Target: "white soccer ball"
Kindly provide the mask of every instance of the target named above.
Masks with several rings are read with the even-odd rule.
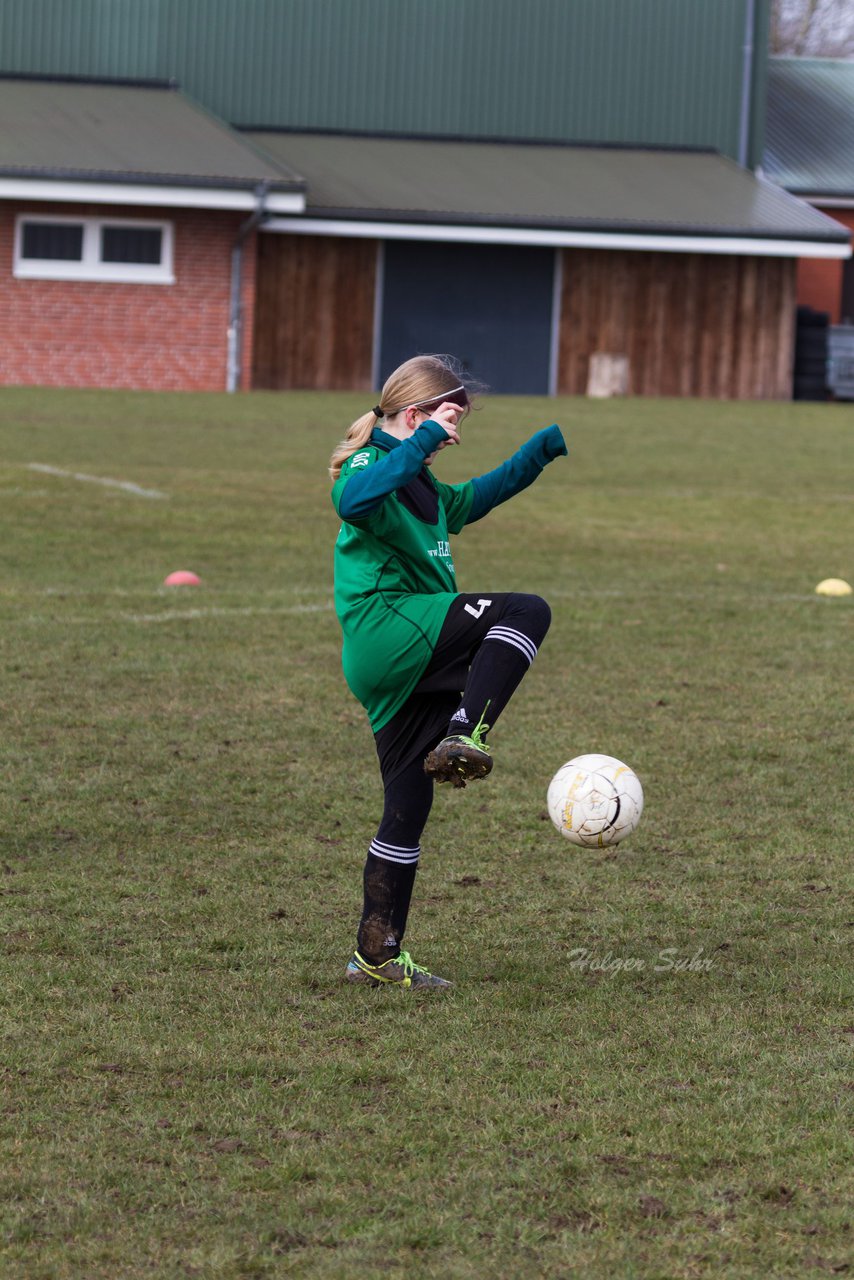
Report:
[[[557,771],[548,787],[547,802],[549,814],[557,830],[575,845],[589,847],[602,847],[618,843],[637,829],[643,809],[643,790],[637,775],[625,764],[613,757],[600,754],[586,754],[570,760]]]

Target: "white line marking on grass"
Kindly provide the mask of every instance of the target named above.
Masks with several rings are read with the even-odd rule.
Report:
[[[27,469],[62,478],[70,478],[82,482],[93,483],[127,492],[137,496],[153,499],[165,499],[169,496],[162,492],[151,489],[146,489],[132,482],[124,481],[65,470],[45,464],[32,463],[27,465]]]
[[[330,601],[324,603],[277,607],[219,607],[170,610],[148,614],[100,612],[87,616],[64,615],[60,613],[19,615],[13,620],[20,624],[56,626],[58,622],[63,624],[100,626],[118,621],[146,624],[186,620],[191,621],[222,617],[293,616],[332,612],[335,604]],[[849,605],[810,593],[776,593],[760,596],[751,593],[683,592],[669,592],[662,596],[639,596],[617,591],[575,591],[549,590],[550,599],[577,599],[580,593],[588,600],[620,600],[634,609],[652,609],[649,618],[655,617],[662,604],[669,600],[709,601],[714,605],[744,604],[754,606],[759,602],[764,605],[783,605],[797,602],[834,612],[847,623]],[[0,596],[14,594],[0,590]]]
[[[195,620],[216,617],[245,617],[265,615],[297,615],[332,611],[334,605],[330,602],[322,604],[309,604],[286,607],[249,607],[235,608],[217,607],[182,610],[170,610],[157,613],[145,614],[121,613],[122,620],[143,623],[154,623],[181,620]]]
[[[618,600],[633,608],[649,607],[657,610],[668,601],[707,601],[715,605],[747,604],[776,604],[795,601],[806,602],[820,602],[823,598],[812,592],[778,592],[763,594],[759,592],[729,591],[722,585],[719,590],[678,590],[658,592],[653,594],[613,589],[587,589],[582,586],[569,590],[558,588],[548,588],[547,595],[550,600]]]

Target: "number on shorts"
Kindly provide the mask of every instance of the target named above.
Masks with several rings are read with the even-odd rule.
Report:
[[[480,619],[483,613],[493,602],[489,599],[479,598],[477,608],[468,602],[464,606],[464,610],[476,619]]]

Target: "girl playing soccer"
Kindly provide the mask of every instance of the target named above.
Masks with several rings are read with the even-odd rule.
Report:
[[[409,987],[446,987],[451,984],[416,963],[401,949],[420,851],[420,839],[432,805],[434,782],[449,782],[457,788],[492,771],[492,757],[485,740],[538,651],[550,623],[550,608],[539,596],[489,592],[459,593],[448,539],[533,482],[548,463],[568,450],[556,424],[539,431],[497,469],[461,484],[448,485],[436,480],[429,469],[440,449],[461,443],[460,427],[471,408],[466,388],[454,363],[444,356],[426,355],[407,360],[386,381],[377,407],[354,422],[331,458],[332,499],[342,523],[335,547],[335,606],[343,632],[343,667],[348,686],[367,711],[375,738],[385,796],[383,815],[364,868],[364,902],[356,949],[345,973],[350,982]]]

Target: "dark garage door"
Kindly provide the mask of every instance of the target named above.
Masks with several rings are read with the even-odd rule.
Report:
[[[397,366],[414,354],[429,352],[451,353],[462,361],[467,371],[498,394],[548,394],[555,250],[523,247],[431,243],[416,241],[389,241],[385,242],[380,359],[380,383]]]

